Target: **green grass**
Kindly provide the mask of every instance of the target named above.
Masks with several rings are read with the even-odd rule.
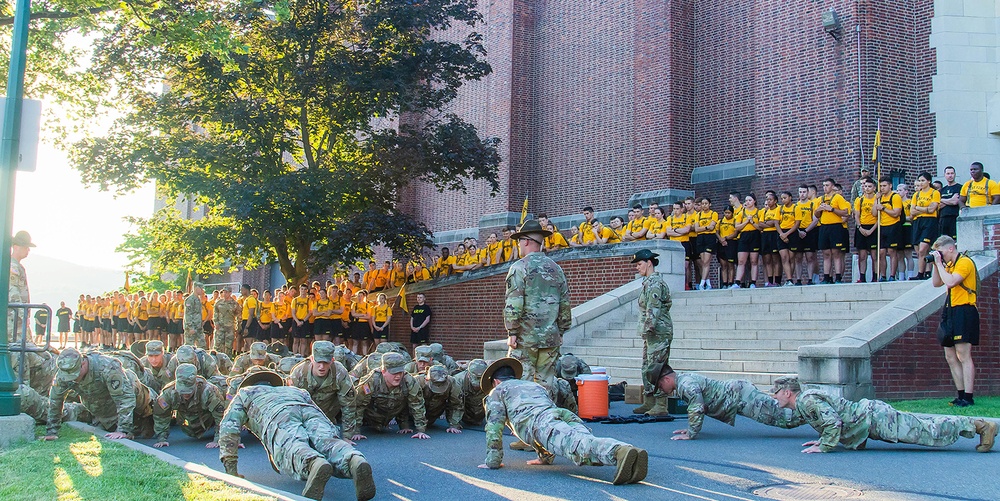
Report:
[[[162,501],[166,500],[251,501],[273,499],[259,496],[197,474],[192,474],[147,455],[105,440],[99,440],[93,435],[64,425],[58,440],[50,442],[37,441],[17,444],[0,452],[0,499],[35,500],[60,500],[109,499]],[[36,432],[40,437],[45,430],[40,427]]]
[[[1000,418],[1000,397],[982,397],[976,396],[974,406],[961,408],[948,405],[950,398],[942,398],[898,401],[890,402],[896,409],[909,412],[952,415]]]

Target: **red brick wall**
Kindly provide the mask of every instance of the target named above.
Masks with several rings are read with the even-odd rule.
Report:
[[[502,313],[504,302],[506,272],[495,275],[434,288],[423,292],[427,298],[427,304],[432,307],[431,342],[441,342],[449,354],[457,359],[481,358],[483,353],[483,342],[505,338]],[[635,279],[634,265],[629,264],[630,256],[606,258],[560,261],[569,285],[571,306],[575,306],[623,285]],[[390,340],[403,343],[409,347],[409,316],[397,306],[394,308]],[[416,293],[407,293],[408,306],[416,304]]]

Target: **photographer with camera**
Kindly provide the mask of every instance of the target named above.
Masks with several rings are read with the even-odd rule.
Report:
[[[929,263],[933,262],[931,281],[935,287],[946,286],[948,290],[938,334],[938,340],[944,348],[945,354],[957,391],[957,397],[950,404],[959,407],[974,406],[973,391],[975,368],[971,353],[972,346],[979,344],[980,327],[979,314],[976,304],[978,283],[976,265],[967,255],[959,254],[955,240],[945,234],[939,237],[932,246],[933,251],[924,259]]]

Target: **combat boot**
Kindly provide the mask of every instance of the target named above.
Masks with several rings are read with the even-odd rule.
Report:
[[[991,450],[994,444],[996,436],[998,432],[998,426],[996,422],[989,420],[981,419],[977,419],[974,421],[976,434],[980,435],[980,444],[975,448],[979,452],[987,452]]]
[[[653,406],[655,402],[655,398],[650,395],[643,395],[643,403],[638,407],[633,409],[633,414],[644,414],[650,410]]]
[[[649,416],[659,416],[668,415],[667,396],[657,397],[656,396],[654,405],[648,410],[645,414]]]
[[[325,485],[333,473],[333,467],[323,457],[317,457],[310,463],[309,472],[305,486],[302,492],[302,496],[307,498],[319,500],[323,498]]]
[[[636,461],[634,466],[632,475],[628,483],[639,483],[646,477],[648,468],[648,452],[643,449],[637,449],[638,453]]]
[[[530,445],[521,440],[517,440],[509,445],[511,450],[526,451],[534,451],[534,448]]]
[[[366,501],[372,499],[376,493],[376,487],[374,481],[370,464],[361,456],[353,456],[350,461],[350,470],[356,491],[356,497],[358,501]]]
[[[617,470],[613,482],[614,485],[622,485],[631,481],[639,454],[637,448],[627,445],[619,445],[615,451],[615,455]]]

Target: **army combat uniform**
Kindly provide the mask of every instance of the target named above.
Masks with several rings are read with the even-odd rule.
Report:
[[[198,293],[192,293],[184,300],[183,329],[184,344],[201,348],[206,348],[204,329],[204,322],[202,318],[202,301]]]
[[[461,371],[461,369],[452,357],[447,354],[440,343],[432,343],[427,346],[434,361],[446,367],[450,375],[454,375]]]
[[[227,299],[220,299],[214,304],[213,321],[215,326],[214,337],[214,347],[215,351],[222,353],[232,354],[235,334],[236,317],[241,310],[239,304],[234,298],[230,297]]]
[[[343,365],[332,359],[333,351],[333,345],[328,341],[318,341],[313,344],[313,358],[304,360],[293,368],[289,376],[289,385],[297,387],[307,391],[315,403],[324,413],[331,422],[337,422],[338,415],[343,414],[342,427],[346,430],[354,430],[358,428],[354,406],[355,396],[354,381]],[[329,371],[325,377],[321,378],[313,374],[313,360],[330,362]]]
[[[276,470],[299,480],[308,480],[314,460],[321,458],[333,466],[332,475],[341,478],[354,478],[359,498],[370,499],[375,493],[370,470],[362,453],[341,438],[340,431],[313,402],[308,393],[300,388],[290,387],[247,386],[239,389],[229,406],[222,420],[218,439],[220,459],[230,474],[237,474],[237,460],[241,429],[245,426],[259,438]],[[363,493],[359,487],[359,472],[366,477],[371,491]],[[304,494],[319,499],[323,494],[321,488],[318,493]],[[362,469],[361,462],[367,470]]]
[[[454,376],[457,385],[460,389],[464,407],[462,419],[462,423],[469,425],[481,425],[485,417],[484,401],[487,395],[481,386],[481,379],[487,365],[483,359],[474,359],[469,362],[467,369]]]
[[[29,351],[24,353],[25,357],[24,378],[24,382],[30,386],[37,392],[43,395],[47,395],[51,386],[54,377],[57,371],[56,360],[56,356],[46,351],[40,352],[31,352]],[[19,374],[20,357],[20,353],[16,352],[10,352],[11,366],[14,374]],[[28,342],[25,347],[31,348],[35,347],[34,343]]]
[[[59,369],[49,393],[50,404],[48,416],[47,435],[56,435],[61,427],[64,403],[67,395],[71,390],[79,395],[83,404],[93,415],[93,423],[104,429],[147,438],[152,435],[152,414],[150,389],[141,383],[132,371],[124,370],[119,360],[95,352],[83,355],[71,348],[62,352],[56,361]],[[80,382],[76,382],[84,357],[88,362],[88,371]]]
[[[425,433],[427,425],[425,404],[420,384],[408,373],[404,375],[399,386],[391,388],[387,385],[380,370],[373,370],[355,384],[355,410],[359,426],[349,430],[345,424],[344,435],[350,437],[357,434],[360,425],[369,426],[383,431],[392,419],[396,418],[398,424],[408,423],[407,412],[417,433]],[[405,358],[390,353],[383,357],[383,366],[386,370],[404,372]],[[391,362],[386,366],[387,357]]]
[[[26,271],[19,261],[12,258],[10,262],[9,287],[8,304],[19,303],[30,303],[30,297],[26,275]],[[20,330],[24,319],[25,310],[16,310],[18,315],[17,321],[15,323],[15,310],[8,309],[7,316],[7,322],[9,337],[11,343],[19,341]]]
[[[464,406],[460,387],[454,377],[448,374],[448,370],[444,365],[436,364],[428,369],[426,374],[417,380],[421,386],[426,412],[426,420],[428,424],[432,424],[444,414],[449,428],[461,429],[461,423],[464,412]]]
[[[642,288],[638,300],[639,311],[638,334],[643,340],[643,374],[655,363],[668,363],[673,334],[672,322],[670,312],[672,302],[669,290],[659,273],[654,272],[643,278]],[[636,409],[636,412],[646,412],[658,414],[666,413],[666,395],[656,387],[656,381],[649,381],[643,378],[644,405]]]
[[[567,282],[562,269],[551,259],[541,252],[533,252],[511,265],[506,278],[506,298],[503,312],[505,328],[509,337],[516,337],[517,347],[509,349],[508,356],[520,360],[524,368],[522,379],[537,382],[548,387],[555,385],[556,366],[563,333],[570,328],[572,319]]]
[[[250,366],[255,365],[271,368],[276,368],[282,359],[277,355],[267,352],[267,345],[262,342],[254,342],[251,346],[250,352],[241,354],[236,358],[230,371],[231,376],[244,373]]]
[[[688,437],[694,439],[700,432],[706,415],[735,427],[736,415],[738,414],[771,426],[789,429],[804,425],[805,421],[799,413],[789,409],[782,409],[774,398],[756,388],[750,381],[742,380],[717,381],[698,374],[686,373],[677,373],[676,378],[677,392],[680,398],[688,403]]]
[[[210,429],[214,428],[213,443],[218,439],[218,425],[222,419],[227,406],[225,396],[217,387],[196,374],[195,366],[188,364],[181,364],[178,368],[178,373],[174,381],[167,384],[153,403],[154,431],[157,442],[166,442],[169,437],[171,419],[175,411],[177,421],[184,433],[192,438],[199,439]],[[191,396],[186,402],[183,397],[182,392]]]
[[[18,390],[20,397],[20,408],[21,412],[32,417],[37,425],[43,425],[47,423],[50,402],[49,398],[37,392],[28,385],[21,384]],[[63,421],[77,421],[87,423],[91,422],[93,417],[90,413],[82,404],[74,402],[65,402],[63,406]]]
[[[145,350],[145,355],[140,359],[140,363],[145,369],[149,371],[155,382],[153,385],[147,385],[158,392],[167,384],[173,380],[173,376],[167,371],[170,355],[164,353],[162,341],[154,340],[146,343]],[[161,363],[160,367],[153,367],[148,357],[162,355]]]

